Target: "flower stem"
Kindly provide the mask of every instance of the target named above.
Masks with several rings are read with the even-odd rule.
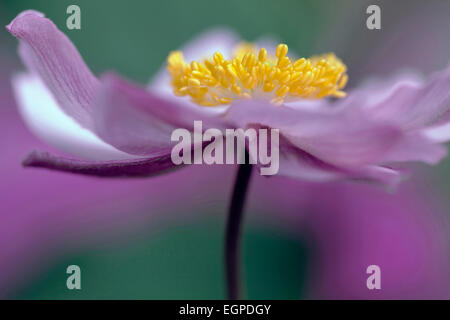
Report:
[[[237,300],[242,298],[241,287],[240,248],[241,236],[241,228],[243,217],[243,209],[252,169],[252,165],[248,163],[248,155],[246,154],[246,160],[244,164],[240,164],[235,182],[228,215],[225,238],[225,262],[226,276],[227,296],[229,300]]]

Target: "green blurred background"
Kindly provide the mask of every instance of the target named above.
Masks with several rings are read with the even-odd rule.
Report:
[[[178,0],[160,1],[98,1],[84,0],[80,1],[30,0],[2,0],[6,21],[10,21],[20,11],[31,8],[43,12],[62,30],[67,34],[81,52],[88,65],[98,74],[106,70],[113,69],[126,76],[142,83],[147,82],[152,74],[165,62],[168,52],[177,48],[195,35],[211,26],[226,26],[231,27],[246,39],[251,40],[262,35],[271,34],[281,38],[299,52],[309,54],[314,34],[321,26],[325,13],[318,1],[303,1],[289,0],[277,1],[257,0],[243,1],[238,0],[220,1],[195,0],[191,1]],[[72,4],[76,4],[82,9],[82,30],[66,30],[66,8]],[[7,41],[13,43],[15,39],[11,38]]]
[[[120,244],[88,250],[83,250],[59,257],[53,261],[48,269],[15,295],[9,298],[20,299],[224,299],[223,259],[222,224],[212,221],[194,221],[188,224],[159,232],[149,231],[147,235],[143,233],[131,241],[121,240]],[[306,270],[306,248],[294,237],[280,233],[280,231],[253,227],[245,231],[244,247],[245,257],[244,261],[247,286],[247,296],[252,299],[302,299]],[[66,280],[68,276],[65,272],[67,267],[73,264],[78,265],[82,271],[82,290],[66,290]]]

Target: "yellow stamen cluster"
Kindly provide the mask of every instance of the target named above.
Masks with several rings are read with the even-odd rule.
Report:
[[[173,92],[178,96],[190,96],[193,102],[203,106],[209,106],[226,105],[239,98],[257,98],[268,99],[275,104],[302,99],[317,99],[329,96],[341,98],[345,96],[345,92],[341,91],[345,86],[348,78],[346,71],[346,66],[332,53],[307,59],[303,58],[293,61],[287,57],[288,49],[287,45],[281,44],[276,47],[275,57],[269,56],[267,50],[263,48],[256,52],[251,45],[242,45],[231,60],[224,59],[221,53],[217,52],[212,57],[201,62],[194,61],[189,64],[185,62],[182,54],[179,50],[169,54],[167,68],[172,77]]]

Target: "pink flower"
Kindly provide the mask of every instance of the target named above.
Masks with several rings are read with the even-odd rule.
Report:
[[[99,176],[149,176],[177,168],[172,162],[170,156],[173,145],[170,138],[172,131],[177,128],[192,129],[194,120],[202,120],[208,127],[223,128],[238,128],[259,127],[280,129],[280,174],[313,181],[325,181],[346,178],[393,184],[399,180],[400,173],[387,165],[395,162],[418,161],[435,164],[447,153],[442,143],[450,139],[450,67],[437,73],[425,81],[409,76],[383,81],[356,89],[339,101],[297,99],[291,102],[287,99],[274,99],[273,95],[256,94],[250,99],[231,99],[226,95],[220,97],[222,106],[211,108],[201,107],[184,98],[173,95],[167,71],[160,72],[147,90],[110,73],[98,79],[92,74],[71,42],[51,21],[36,11],[24,11],[7,26],[8,31],[20,40],[19,52],[30,73],[16,76],[14,82],[17,99],[26,122],[40,136],[61,149],[77,156],[77,160],[53,155],[43,152],[33,152],[24,160],[24,165]],[[217,30],[205,34],[182,50],[185,60],[191,61],[220,50],[224,57],[231,56],[231,51],[240,40],[229,31]],[[339,74],[329,95],[342,97],[343,75]],[[328,94],[314,91],[310,93],[303,92],[303,96],[317,98]],[[192,100],[201,104],[209,101],[202,101],[191,91]],[[287,91],[280,86],[277,96],[285,97]],[[176,78],[169,58],[169,68],[175,84]],[[186,94],[181,87],[174,87],[178,94]]]

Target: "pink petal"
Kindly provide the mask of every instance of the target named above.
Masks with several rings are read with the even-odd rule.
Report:
[[[147,177],[159,174],[178,168],[183,167],[174,165],[170,156],[170,150],[167,152],[150,158],[144,159],[121,160],[115,161],[87,161],[70,159],[53,155],[45,152],[34,151],[25,158],[22,164],[26,167],[37,167],[66,172],[102,177]]]
[[[94,77],[69,39],[48,19],[41,14],[34,11],[25,11],[13,20],[6,28],[20,40],[20,49],[22,57],[27,67],[36,72],[55,99],[57,105],[84,127],[93,132],[105,142],[126,153],[141,156],[158,155],[172,146],[170,138],[173,128],[193,126],[193,119],[202,119],[201,107],[191,111],[182,111],[183,107],[182,103],[169,102],[165,99],[160,98],[113,76],[106,76],[103,83]],[[79,149],[75,154],[80,154]],[[88,158],[100,158],[96,156]],[[88,150],[80,153],[85,154]]]
[[[385,92],[384,98],[379,99],[375,102],[368,101],[371,114],[375,117],[398,123],[406,130],[420,129],[425,127],[444,123],[450,121],[450,64],[445,70],[436,73],[427,81],[420,81],[415,78],[405,78],[401,81],[399,81],[391,88],[373,88],[372,93],[365,90],[366,94],[381,95]]]
[[[298,148],[282,137],[280,137],[280,149],[279,170],[278,175],[314,182],[324,182],[340,180],[346,180],[363,181],[393,188],[401,181],[402,175],[398,171],[385,167],[373,165],[368,165],[350,169],[339,168],[317,158]]]
[[[425,130],[424,133],[427,137],[433,141],[438,142],[446,142],[450,141],[450,122],[442,125],[434,126]]]
[[[278,175],[314,182],[323,182],[341,179],[345,172],[342,170],[325,162],[298,148],[281,136],[280,138],[279,155],[279,168]]]
[[[364,113],[347,110],[320,109],[316,111],[298,108],[293,109],[286,106],[278,107],[262,101],[240,101],[231,106],[224,118],[239,127],[244,128],[255,124],[264,127],[279,129],[281,134],[295,146],[317,158],[329,164],[347,168],[373,163],[383,158],[395,144],[401,136],[399,131],[392,126],[382,123],[377,123],[366,117]]]
[[[406,174],[391,168],[377,165],[368,165],[362,167],[347,176],[351,179],[355,181],[359,181],[376,183],[386,187],[390,190],[394,190],[399,183],[406,178]]]
[[[428,137],[420,131],[418,132],[410,132],[403,135],[396,145],[384,158],[382,162],[396,162],[417,161],[421,161],[431,165],[435,165],[447,155],[447,150],[445,146],[437,143],[432,139]]]
[[[90,120],[91,104],[95,92],[99,85],[98,81],[93,75],[72,43],[54,24],[51,20],[45,18],[43,14],[35,11],[25,11],[19,15],[6,27],[8,31],[20,40],[19,52],[24,62],[29,69],[37,73],[43,80],[46,85],[54,95],[58,103],[66,113],[74,118],[83,126],[89,128],[91,124]]]
[[[204,120],[204,126],[210,122],[210,126],[221,128],[221,123],[214,116],[207,117],[199,110],[186,110],[182,105],[170,102],[155,95],[112,74],[102,77],[102,85],[96,101],[96,107],[93,112],[94,130],[103,140],[120,150],[132,154],[146,156],[157,154],[170,148],[175,144],[171,140],[171,133],[178,128],[184,128],[191,130],[194,124],[194,120]]]
[[[12,84],[17,106],[21,115],[29,130],[41,139],[45,141],[49,144],[78,158],[89,160],[120,160],[133,158],[134,156],[120,151],[103,141],[91,131],[83,127],[74,119],[65,113],[61,109],[51,93],[43,83],[39,76],[31,73],[16,74],[12,80]]]

